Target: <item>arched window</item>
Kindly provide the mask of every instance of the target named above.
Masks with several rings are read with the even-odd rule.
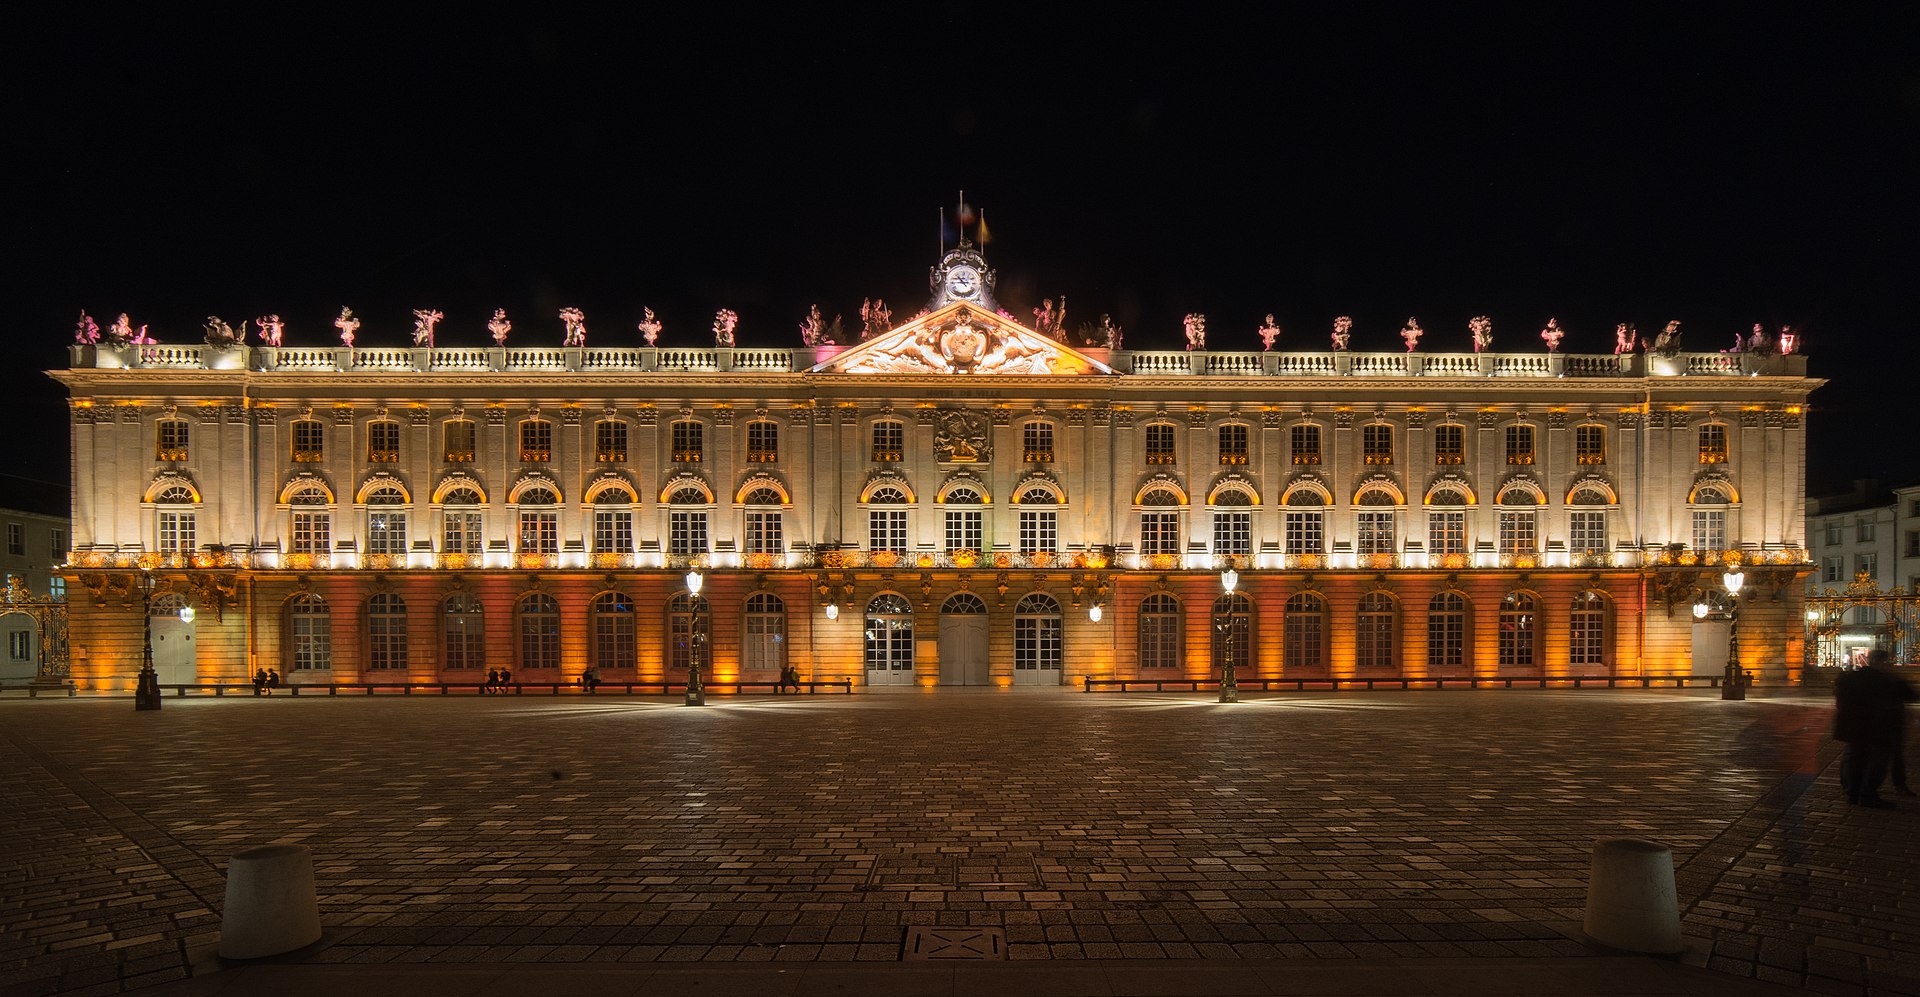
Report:
[[[911,604],[899,594],[883,593],[869,603],[865,616],[865,661],[868,672],[912,672],[914,665],[913,619]]]
[[[1528,592],[1515,591],[1507,594],[1501,603],[1499,625],[1498,659],[1500,668],[1533,668],[1538,660],[1537,647],[1540,628],[1535,598]]]
[[[367,553],[374,555],[405,556],[407,548],[407,514],[404,508],[408,498],[399,488],[389,485],[375,487],[367,494],[364,504],[368,506],[367,521]]]
[[[1326,663],[1325,602],[1313,593],[1301,592],[1291,597],[1285,605],[1285,617],[1283,625],[1283,666],[1290,672],[1324,668]]]
[[[533,486],[523,490],[517,498],[519,551],[523,553],[558,554],[557,514],[558,496],[545,486]]]
[[[293,597],[286,605],[289,648],[287,656],[291,670],[322,670],[331,668],[331,623],[330,608],[325,600],[318,595],[302,594]]]
[[[592,655],[591,666],[597,670],[632,669],[638,661],[635,633],[635,608],[633,600],[623,592],[605,592],[596,597],[590,605],[589,620],[592,636]]]
[[[1316,488],[1296,487],[1285,496],[1284,503],[1289,509],[1284,514],[1284,534],[1285,552],[1289,555],[1318,555],[1324,553],[1325,513],[1320,509],[1328,503],[1326,497]]]
[[[331,513],[326,507],[331,505],[331,497],[320,485],[305,485],[289,494],[287,501],[292,510],[290,514],[290,553],[320,559],[329,558],[331,551]]]
[[[1537,552],[1537,538],[1539,494],[1530,487],[1511,485],[1500,491],[1496,499],[1498,510],[1498,549],[1502,556],[1530,556]]]
[[[1375,485],[1363,489],[1357,497],[1360,509],[1356,514],[1356,551],[1360,556],[1373,558],[1390,557],[1396,552],[1395,507],[1399,504],[1397,495],[1387,487]]]
[[[1568,502],[1573,507],[1569,513],[1569,549],[1572,556],[1589,558],[1605,556],[1608,549],[1607,506],[1611,505],[1610,496],[1595,487],[1583,487],[1574,491]]]
[[[1702,485],[1695,488],[1692,500],[1692,548],[1697,551],[1724,551],[1728,547],[1727,507],[1730,503],[1728,493],[1716,485]]]
[[[709,497],[698,488],[688,486],[676,489],[668,495],[669,513],[668,553],[672,555],[693,556],[707,553],[709,549]]]
[[[466,487],[457,487],[445,492],[442,501],[442,554],[480,555],[484,548],[483,512],[484,498],[477,490]]]
[[[745,495],[745,530],[743,552],[747,554],[780,554],[784,552],[782,496],[771,488],[758,488]]]
[[[1252,552],[1251,530],[1253,497],[1249,492],[1237,487],[1220,489],[1214,494],[1212,506],[1213,552],[1217,555],[1250,556]]]
[[[1396,627],[1395,613],[1396,605],[1392,597],[1384,592],[1376,591],[1364,595],[1359,602],[1357,617],[1356,648],[1356,667],[1361,669],[1390,670],[1395,667]]]
[[[1023,491],[1015,502],[1022,507],[1018,516],[1019,538],[1019,551],[1024,554],[1056,552],[1058,548],[1058,496],[1049,489],[1034,487]],[[1041,506],[1053,508],[1026,508],[1031,506]]]
[[[531,593],[521,599],[517,607],[519,642],[519,667],[526,670],[558,669],[560,661],[560,614],[557,602],[550,596],[543,593]]]
[[[759,592],[748,597],[744,608],[741,665],[743,671],[778,674],[786,665],[786,612],[783,600],[771,593]]]
[[[445,644],[445,669],[459,671],[478,670],[485,666],[485,637],[483,608],[479,600],[470,594],[456,592],[443,602],[443,625]]]
[[[407,616],[404,601],[398,594],[382,593],[369,598],[366,605],[366,626],[368,641],[368,665],[371,670],[404,670],[407,666]]]
[[[904,508],[870,508],[868,512],[869,528],[869,550],[879,552],[905,553],[907,546],[907,522],[908,510]],[[906,506],[911,502],[905,493],[895,487],[883,486],[872,491],[866,502],[871,506]]]
[[[1181,665],[1182,623],[1179,603],[1170,594],[1158,593],[1145,598],[1140,605],[1138,631],[1139,669],[1172,669]]]
[[[157,538],[156,550],[163,555],[190,555],[197,547],[196,530],[195,497],[190,489],[181,485],[172,485],[165,488],[155,497]]]
[[[1575,596],[1572,605],[1569,636],[1569,665],[1604,667],[1608,664],[1609,648],[1607,639],[1609,604],[1605,596],[1589,589]]]
[[[635,493],[623,483],[611,482],[602,485],[590,493],[589,500],[593,505],[593,549],[595,553],[614,554],[630,554],[635,551],[633,506],[638,502]]]
[[[1435,595],[1428,604],[1428,641],[1427,662],[1429,673],[1439,673],[1462,668],[1465,662],[1466,632],[1469,605],[1459,592],[1447,591]]]
[[[1466,508],[1470,503],[1468,496],[1457,489],[1443,487],[1432,490],[1428,497],[1428,552],[1432,556],[1444,559],[1449,556],[1464,557],[1467,553]]]
[[[970,487],[955,487],[948,491],[942,504],[947,507],[944,513],[945,548],[950,552],[963,550],[977,552],[983,549],[983,500],[980,493]]]
[[[1251,667],[1255,664],[1251,655],[1252,603],[1244,594],[1234,593],[1223,595],[1215,600],[1212,609],[1211,650],[1213,670],[1218,674],[1229,661],[1238,669]]]
[[[707,661],[706,651],[710,616],[709,607],[706,598],[682,591],[671,599],[668,606],[668,667],[678,671],[688,671],[697,654],[703,666]]]
[[[1014,648],[1016,673],[1039,669],[1060,669],[1062,657],[1062,618],[1060,604],[1045,593],[1035,593],[1022,598],[1016,607]]]
[[[1147,555],[1179,555],[1181,544],[1178,507],[1182,504],[1180,497],[1170,490],[1160,488],[1148,491],[1140,498],[1140,505],[1145,508],[1141,515],[1140,553]]]

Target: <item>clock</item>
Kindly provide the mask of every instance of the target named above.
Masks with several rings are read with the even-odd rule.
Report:
[[[979,293],[979,274],[970,267],[960,266],[952,269],[948,277],[948,289],[955,298],[970,299]]]

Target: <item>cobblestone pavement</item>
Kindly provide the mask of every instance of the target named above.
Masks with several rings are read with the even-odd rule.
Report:
[[[1576,937],[1594,839],[1630,834],[1673,847],[1687,929],[1709,969],[1831,993],[1920,992],[1920,805],[1870,812],[1839,801],[1825,699],[1791,695],[1731,704],[1698,692],[1516,691],[1254,695],[1231,707],[1192,695],[1087,695],[1064,690],[940,690],[836,696],[718,698],[705,710],[650,698],[426,697],[170,700],[160,713],[135,713],[126,699],[0,701],[0,994],[123,989],[183,977],[216,937],[226,855],[271,840],[312,846],[327,940],[299,958],[312,963],[578,963],[898,960],[907,925],[1003,927],[1013,960],[1532,958],[1593,955]]]

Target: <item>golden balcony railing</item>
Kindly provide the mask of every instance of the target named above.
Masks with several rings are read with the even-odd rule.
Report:
[[[324,451],[316,449],[297,449],[292,452],[292,461],[302,463],[320,462],[324,460]]]
[[[876,462],[900,462],[903,457],[902,451],[897,449],[883,449],[877,448],[872,451],[872,460]]]
[[[749,463],[773,463],[778,462],[778,451],[774,449],[748,449],[746,458]]]
[[[1360,568],[1372,570],[1388,570],[1396,567],[1396,555],[1389,553],[1363,553],[1358,555],[1357,564]]]
[[[1470,567],[1469,555],[1463,552],[1446,552],[1429,555],[1430,564],[1447,569],[1464,569]]]
[[[1293,465],[1319,465],[1322,461],[1319,453],[1295,453],[1292,458]]]
[[[516,566],[523,569],[550,569],[558,567],[558,554],[522,551],[515,554],[514,558]]]
[[[626,450],[601,450],[596,452],[596,461],[603,463],[625,462],[627,458]]]
[[[900,552],[892,550],[874,550],[868,552],[868,562],[871,566],[879,568],[889,568],[898,566],[901,562],[903,556]]]
[[[1319,553],[1294,553],[1285,555],[1288,568],[1299,570],[1318,570],[1326,567],[1326,555]]]
[[[535,447],[522,447],[520,451],[520,459],[522,463],[543,462],[549,462],[551,458],[551,448]]]
[[[635,561],[635,557],[631,552],[611,551],[595,551],[590,556],[590,564],[592,568],[604,570],[633,568]]]
[[[397,449],[383,449],[381,450],[370,450],[368,454],[368,462],[373,463],[398,463],[399,453]]]
[[[700,463],[703,459],[703,451],[696,449],[677,449],[672,452],[672,461],[678,463]]]
[[[1249,463],[1249,455],[1243,451],[1224,451],[1219,454],[1219,462],[1223,465],[1245,465]]]
[[[1595,453],[1585,453],[1577,455],[1576,462],[1581,465],[1605,465],[1605,459],[1603,454]]]
[[[1373,453],[1364,455],[1364,463],[1368,465],[1390,465],[1393,463],[1391,454]]]
[[[1143,559],[1143,563],[1148,567],[1154,570],[1174,570],[1181,567],[1179,555],[1170,553],[1156,553],[1147,555]]]
[[[1052,463],[1055,455],[1051,449],[1028,449],[1023,452],[1023,459],[1025,463]]]
[[[156,460],[161,461],[178,462],[188,460],[188,449],[184,447],[161,447],[156,452]]]
[[[1704,451],[1699,454],[1699,463],[1704,465],[1709,464],[1722,464],[1728,462],[1728,455],[1724,452],[1708,451]]]
[[[369,553],[363,556],[362,568],[373,570],[391,570],[406,567],[405,555],[401,555],[382,553]]]
[[[472,463],[474,460],[474,452],[470,450],[450,450],[445,452],[445,461],[448,463]]]
[[[1176,463],[1175,454],[1171,452],[1149,452],[1146,457],[1146,463],[1149,465],[1173,465]]]
[[[1526,453],[1512,453],[1508,454],[1506,462],[1510,465],[1533,465],[1535,461],[1534,453],[1528,452]]]
[[[1464,463],[1464,458],[1462,454],[1450,452],[1443,452],[1435,454],[1435,465],[1460,465]]]
[[[451,552],[444,552],[438,555],[438,563],[441,568],[448,569],[467,569],[480,567],[482,559],[479,553]]]

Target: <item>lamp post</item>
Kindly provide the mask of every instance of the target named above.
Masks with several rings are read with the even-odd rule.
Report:
[[[684,578],[692,599],[693,628],[689,638],[689,674],[685,697],[685,706],[706,706],[702,678],[703,657],[707,644],[705,600],[700,595],[705,580],[697,568],[689,571]]]
[[[1743,701],[1749,679],[1739,660],[1738,630],[1739,612],[1739,595],[1744,583],[1744,574],[1736,569],[1730,569],[1723,573],[1722,581],[1728,597],[1729,635],[1728,659],[1721,689],[1721,699]]]
[[[1820,664],[1818,645],[1820,638],[1820,624],[1824,615],[1818,607],[1810,607],[1805,611],[1806,629],[1802,685],[1808,681]]]
[[[1222,665],[1218,703],[1238,703],[1235,654],[1237,645],[1237,617],[1229,602],[1228,610],[1220,622],[1222,646]],[[1230,567],[1221,576],[1222,584],[1226,595],[1230,597],[1234,594],[1239,579],[1237,571]]]
[[[143,640],[143,663],[138,677],[135,698],[136,711],[157,710],[162,708],[162,697],[153,662],[153,646],[151,626],[151,595],[155,583],[150,568],[143,567],[141,577]]]

